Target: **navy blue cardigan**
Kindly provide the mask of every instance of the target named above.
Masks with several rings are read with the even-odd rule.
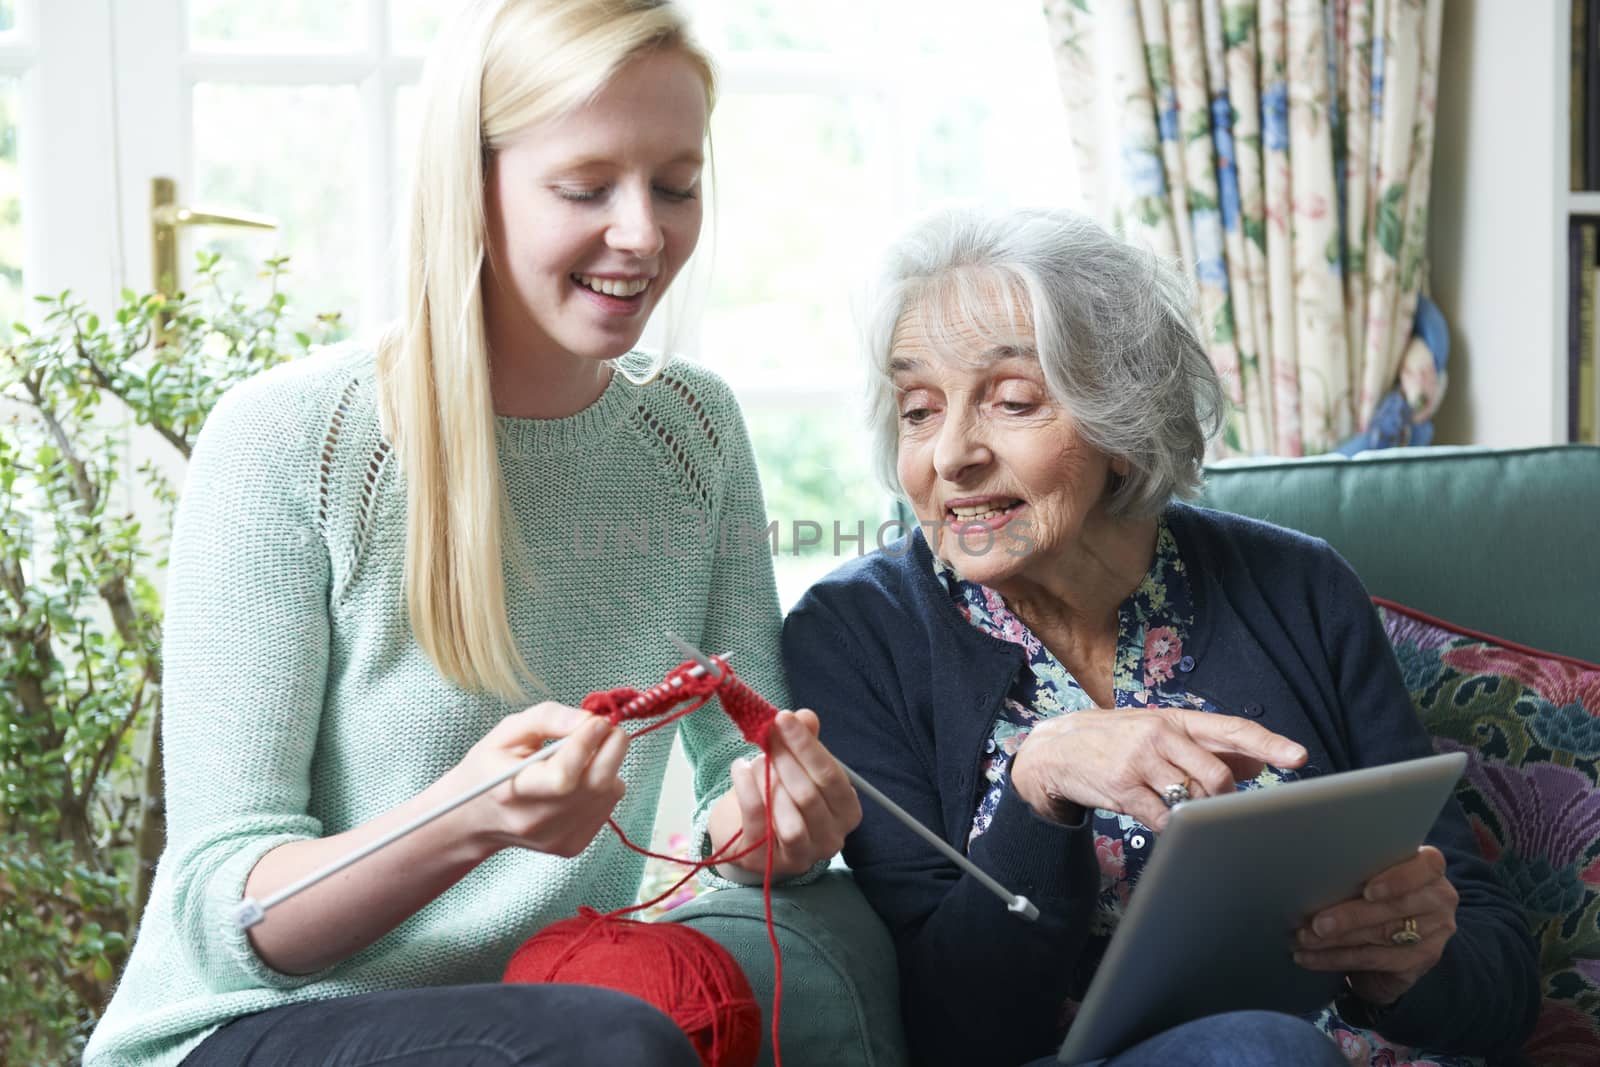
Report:
[[[973,843],[969,857],[1010,889],[1029,897],[1042,911],[1038,923],[1022,923],[978,884],[870,802],[843,852],[863,892],[886,922],[897,944],[908,1038],[917,1064],[1010,1064],[1049,1054],[1060,1039],[1057,1018],[1086,935],[1100,880],[1089,826],[1067,827],[1041,818],[1007,786],[988,830]],[[795,705],[817,710],[826,743],[841,759],[958,848],[965,848],[976,805],[982,744],[1024,659],[1021,648],[989,636],[967,624],[932,571],[929,549],[918,532],[908,539],[845,565],[810,589],[787,619],[783,637],[786,672]],[[1196,620],[1184,648],[1195,660],[1185,688],[1307,746],[1305,776],[1386,763],[1431,753],[1376,613],[1355,573],[1326,543],[1280,527],[1175,503],[1165,513],[1193,584]],[[1451,800],[1428,839],[1447,857],[1449,878],[1461,894],[1457,928],[1439,964],[1409,991],[1381,1026],[1389,1038],[1438,1050],[1491,1055],[1512,1053],[1532,1029],[1540,1003],[1534,953],[1524,916],[1481,858],[1460,808]]]

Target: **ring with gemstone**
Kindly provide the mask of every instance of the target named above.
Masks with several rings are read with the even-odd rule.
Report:
[[[1165,805],[1170,809],[1180,804],[1191,800],[1192,796],[1187,781],[1180,783],[1175,783],[1168,785],[1161,790],[1161,797]]]
[[[1409,946],[1417,944],[1422,940],[1415,917],[1409,917],[1403,920],[1402,927],[1390,936],[1391,942],[1397,946]]]

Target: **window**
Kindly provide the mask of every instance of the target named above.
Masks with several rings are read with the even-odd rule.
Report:
[[[8,324],[25,317],[24,242],[22,219],[24,184],[19,155],[19,131],[24,103],[24,86],[35,58],[37,48],[24,36],[19,24],[19,0],[0,0],[0,323]]]
[[[964,0],[686,0],[697,31],[718,61],[722,85],[711,128],[714,169],[710,221],[700,256],[709,255],[712,279],[698,334],[684,347],[729,380],[742,400],[758,454],[770,515],[780,523],[780,552],[775,562],[786,608],[816,579],[850,556],[873,549],[891,503],[867,470],[855,312],[863,286],[885,244],[914,218],[946,201],[1075,206],[1079,201],[1061,100],[1039,5],[1019,0],[980,5]]]
[[[290,318],[303,319],[325,311],[339,311],[353,332],[365,334],[398,313],[395,225],[403,181],[403,161],[411,156],[405,110],[421,71],[421,51],[449,6],[417,0],[287,0],[266,7],[251,0],[187,0],[183,30],[186,45],[180,57],[188,122],[189,184],[180,183],[184,199],[222,209],[264,213],[279,220],[276,233],[214,228],[184,231],[184,267],[198,248],[223,253],[229,262],[248,268],[277,253],[291,257],[286,288],[297,302]]]
[[[891,505],[866,468],[854,305],[883,245],[914,217],[947,200],[1074,205],[1079,201],[1044,19],[1033,0],[721,0],[682,0],[720,68],[720,96],[713,118],[707,228],[695,259],[678,285],[688,310],[666,337],[659,322],[647,342],[666,343],[722,373],[741,398],[758,453],[771,516],[779,522],[778,576],[784,605],[847,556],[872,550]],[[253,0],[189,0],[185,64],[191,111],[193,182],[204,203],[274,214],[282,222],[278,235],[202,232],[196,239],[247,264],[278,250],[292,256],[289,288],[307,314],[338,308],[361,333],[399,313],[394,234],[414,132],[420,58],[452,6],[435,0],[295,0],[264,9]]]

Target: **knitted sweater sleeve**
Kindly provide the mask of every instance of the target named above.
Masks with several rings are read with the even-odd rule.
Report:
[[[1482,858],[1460,806],[1451,798],[1427,838],[1446,858],[1448,877],[1461,896],[1456,916],[1457,930],[1445,946],[1443,958],[1374,1025],[1385,1037],[1442,1051],[1489,1055],[1514,1053],[1530,1033],[1538,1013],[1540,995],[1534,949],[1522,911]],[[1323,636],[1345,717],[1346,740],[1357,766],[1370,766],[1427,755],[1433,750],[1411,704],[1388,640],[1360,580],[1350,568],[1330,551],[1322,618],[1328,622]]]
[[[701,648],[713,654],[732,653],[731,662],[743,682],[781,709],[790,705],[782,667],[779,640],[782,619],[767,536],[767,518],[755,457],[744,420],[732,392],[721,380],[702,370],[696,377],[696,394],[714,430],[722,460],[716,480],[721,485],[705,528],[710,543],[711,567]],[[695,772],[696,810],[694,829],[703,854],[708,846],[706,827],[711,805],[732,787],[729,768],[733,759],[759,754],[743,739],[719,702],[684,719],[680,736]],[[786,885],[812,880],[827,867],[824,862]],[[709,874],[703,879],[709,884],[725,888],[736,884]]]
[[[300,986],[318,976],[283,976],[262,963],[231,918],[251,870],[264,853],[288,841],[319,836],[322,828],[307,812],[310,760],[317,738],[327,672],[329,564],[318,521],[316,405],[292,364],[250,380],[227,394],[208,419],[194,450],[173,533],[164,636],[164,748],[170,833],[159,876],[172,882],[169,917],[183,950],[218,993],[247,988]]]

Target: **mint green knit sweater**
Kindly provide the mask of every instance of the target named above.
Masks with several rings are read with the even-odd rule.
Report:
[[[320,974],[292,977],[267,968],[229,918],[259,857],[284,842],[343,832],[402,802],[442,775],[515,704],[461,690],[441,677],[412,638],[403,598],[404,482],[378,427],[371,351],[343,345],[264,373],[230,392],[210,416],[194,452],[173,538],[165,631],[165,753],[170,834],[131,960],[85,1055],[88,1065],[175,1065],[210,1032],[231,1018],[294,1002],[400,987],[498,981],[511,952],[527,937],[585,904],[608,910],[634,901],[643,863],[607,829],[572,860],[514,849],[500,851],[376,944]],[[676,662],[667,630],[713,652],[731,651],[742,677],[774,702],[787,703],[777,651],[780,617],[767,544],[741,534],[765,527],[764,508],[748,436],[729,388],[702,367],[677,361],[647,387],[616,375],[598,402],[568,419],[498,419],[500,466],[533,584],[507,566],[509,621],[523,654],[557,701],[575,705],[590,690],[654,682]],[[694,767],[698,825],[728,783],[727,764],[750,751],[715,703],[682,720],[678,728]],[[614,814],[632,841],[648,844],[674,730],[649,733],[631,746],[622,773],[629,789]]]

